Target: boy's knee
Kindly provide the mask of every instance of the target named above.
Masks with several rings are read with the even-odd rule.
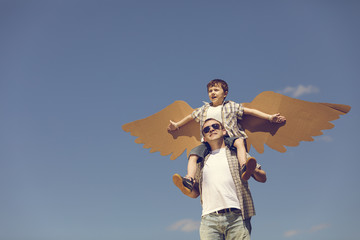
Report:
[[[191,161],[196,161],[199,157],[199,156],[195,154],[192,154],[190,155],[188,160]]]
[[[233,144],[235,147],[239,147],[242,146],[243,142],[243,140],[239,138],[235,140]]]

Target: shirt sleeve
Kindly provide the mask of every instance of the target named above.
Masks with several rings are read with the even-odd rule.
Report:
[[[242,104],[240,103],[235,103],[235,105],[236,115],[237,119],[242,120],[244,113],[244,108]]]
[[[191,113],[192,119],[193,117],[196,122],[197,122],[201,121],[200,120],[202,109],[202,107],[196,109]]]

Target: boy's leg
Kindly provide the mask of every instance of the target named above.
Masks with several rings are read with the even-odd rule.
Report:
[[[245,143],[243,139],[236,137],[227,137],[229,136],[225,137],[224,138],[225,145],[231,149],[236,151],[237,152],[237,156],[241,169],[245,166],[246,162],[247,153],[246,152]]]
[[[199,156],[195,155],[190,155],[188,162],[187,171],[187,176],[186,174],[185,178],[194,179],[195,177],[196,172],[197,168],[197,165],[196,165],[199,158]]]
[[[257,166],[257,162],[255,158],[251,157],[247,152],[247,158],[245,166],[243,167],[242,172],[241,178],[246,181],[248,181],[250,178],[255,172]]]
[[[181,191],[184,192],[183,190],[185,190],[186,193],[190,193],[192,191],[195,181],[196,180],[194,180],[197,168],[197,165],[196,165],[199,158],[199,156],[195,155],[190,155],[188,162],[187,173],[187,174],[183,179],[183,185],[185,189],[184,189]]]
[[[207,147],[206,144],[202,143],[202,144],[192,149],[189,155],[189,159],[187,169],[187,174],[184,178],[177,174],[176,173],[173,177],[173,181],[174,183],[185,195],[190,196],[195,182],[195,180],[194,180],[197,168],[197,162],[200,161],[205,158],[205,157],[209,152]]]
[[[245,143],[244,139],[227,137],[226,139],[225,137],[225,144],[228,144],[228,147],[232,148],[236,148],[237,153],[237,157],[240,165],[242,174],[241,176],[243,180],[248,181],[255,170],[257,165],[257,163],[256,159],[250,156],[246,151]]]
[[[178,174],[174,174],[173,177],[173,181],[176,186],[180,189],[182,193],[188,196],[188,197],[195,198],[198,196],[195,192],[195,190],[193,191],[189,191],[189,189],[185,188],[183,184],[184,178],[182,177]]]

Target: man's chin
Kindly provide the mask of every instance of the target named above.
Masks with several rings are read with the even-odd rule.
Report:
[[[209,136],[209,140],[212,141],[213,140],[217,140],[221,138],[221,137],[223,137],[218,134],[213,134]]]

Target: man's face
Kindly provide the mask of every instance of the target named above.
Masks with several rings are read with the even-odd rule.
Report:
[[[205,123],[203,126],[203,134],[205,142],[217,140],[218,139],[223,138],[226,133],[226,129],[222,129],[221,125],[218,121],[214,120],[210,120],[206,122]]]
[[[222,104],[227,94],[227,92],[224,92],[222,87],[218,84],[213,86],[209,88],[208,89],[208,95],[210,100],[213,104],[213,106],[217,106]]]

